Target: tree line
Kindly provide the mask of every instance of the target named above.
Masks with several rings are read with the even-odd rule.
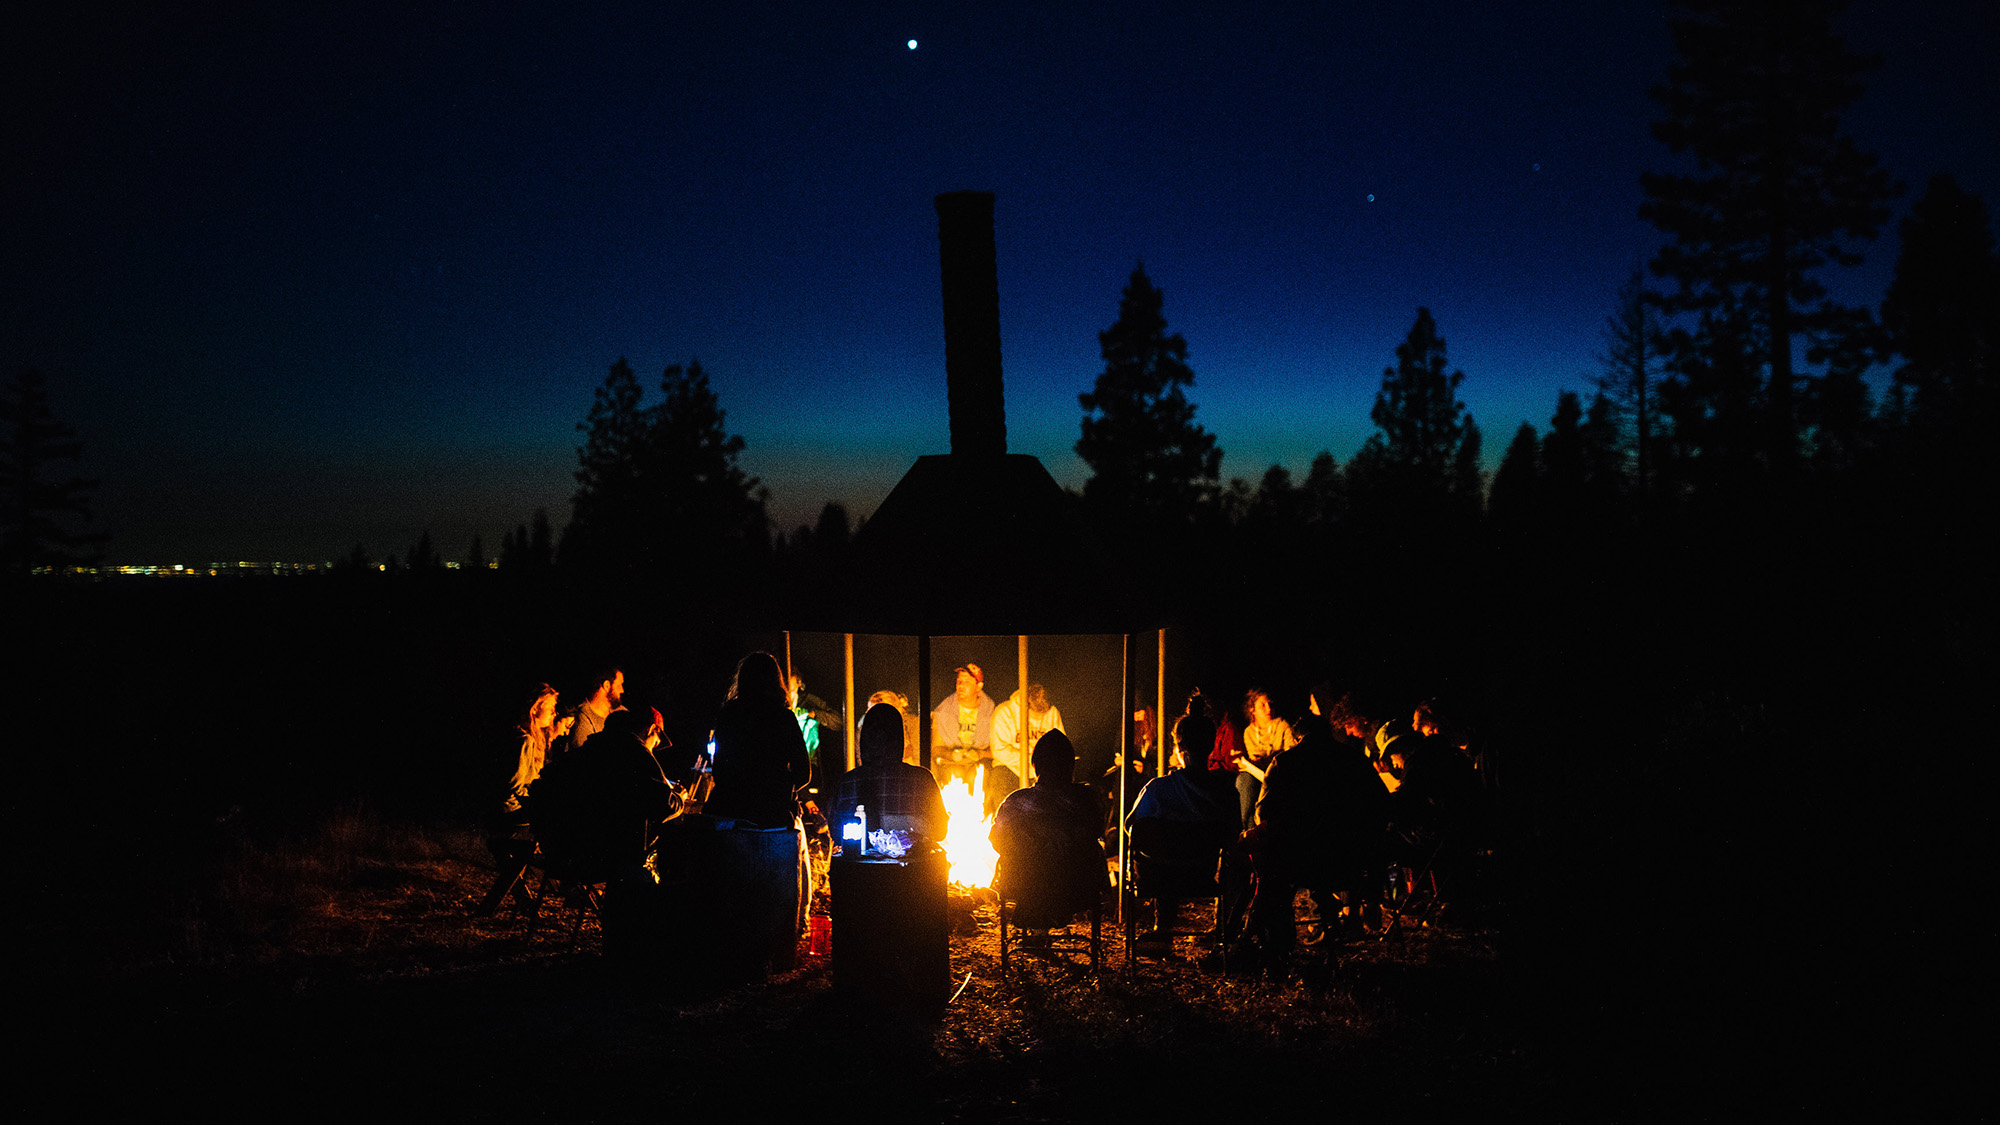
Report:
[[[1661,113],[1653,128],[1676,170],[1645,174],[1641,217],[1662,232],[1663,245],[1610,300],[1599,369],[1580,390],[1561,392],[1545,427],[1520,422],[1492,474],[1482,471],[1483,433],[1458,396],[1467,374],[1450,366],[1441,325],[1422,307],[1382,378],[1370,415],[1375,431],[1345,466],[1321,451],[1301,480],[1274,464],[1255,481],[1219,479],[1223,449],[1198,420],[1186,339],[1168,329],[1162,292],[1136,267],[1099,342],[1103,369],[1080,399],[1078,453],[1092,473],[1077,498],[1112,553],[1132,563],[1164,551],[1223,560],[1241,549],[1272,559],[1281,545],[1308,555],[1343,540],[1393,544],[1395,555],[1419,559],[1468,546],[1522,557],[1584,540],[1682,534],[1699,525],[1730,536],[1775,507],[1820,509],[1983,491],[1992,469],[1978,447],[1991,422],[1994,333],[2000,330],[2000,276],[1984,202],[1939,174],[1902,222],[1894,281],[1876,309],[1841,306],[1827,296],[1829,273],[1858,263],[1902,188],[1841,125],[1871,63],[1834,35],[1835,3],[1686,0],[1672,5],[1673,64],[1651,94]],[[856,530],[840,505],[828,503],[815,526],[771,533],[764,486],[739,465],[745,439],[734,434],[699,362],[667,367],[653,402],[626,360],[613,364],[582,422],[571,517],[559,534],[543,511],[503,535],[494,559],[476,538],[464,565],[518,574],[584,573],[673,584],[749,582],[835,559]],[[48,418],[37,374],[10,386],[5,530],[9,565],[83,560],[100,541],[61,522],[87,513],[89,480],[46,481],[43,466],[75,451],[74,436]],[[428,572],[444,565],[426,533],[387,568]],[[378,569],[359,545],[342,566]]]

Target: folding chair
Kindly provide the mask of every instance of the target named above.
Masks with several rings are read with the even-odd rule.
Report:
[[[1014,911],[1017,904],[1012,897],[996,891],[999,897],[1000,949],[1001,972],[1003,977],[1010,969],[1010,947],[1013,942]],[[1101,901],[1084,910],[1089,920],[1088,953],[1090,967],[1094,973],[1100,968],[1102,947],[1101,930],[1103,909]],[[1067,923],[1060,934],[1050,934],[1050,944],[1041,948],[1056,951],[1081,949],[1084,935],[1068,933]]]
[[[579,946],[582,925],[587,918],[596,918],[601,935],[603,931],[602,896],[609,877],[600,872],[584,872],[555,861],[538,850],[533,863],[542,873],[530,921],[529,936],[531,940],[538,927],[543,912],[541,907],[553,896],[557,902],[574,910],[571,945],[572,951]]]
[[[1131,966],[1139,954],[1138,918],[1143,902],[1183,904],[1211,899],[1215,904],[1215,924],[1212,932],[1156,927],[1171,942],[1174,937],[1217,937],[1226,954],[1228,932],[1245,902],[1248,878],[1236,878],[1226,869],[1228,844],[1234,833],[1205,828],[1201,825],[1147,818],[1134,821],[1128,852],[1132,875],[1121,882],[1127,966]]]
[[[495,862],[495,879],[487,894],[473,910],[477,917],[492,917],[511,893],[522,906],[534,906],[534,896],[526,889],[525,878],[534,861],[536,845],[533,839],[498,838],[489,843]]]

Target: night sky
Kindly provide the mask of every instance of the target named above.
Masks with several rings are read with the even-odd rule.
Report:
[[[8,30],[0,363],[45,371],[58,414],[81,433],[113,562],[329,559],[362,542],[380,559],[429,529],[448,558],[482,534],[487,550],[539,506],[566,522],[580,421],[609,364],[625,355],[650,385],[666,364],[700,358],[784,529],[834,499],[865,515],[918,456],[948,448],[934,194],[951,189],[994,191],[1010,449],[1040,456],[1060,482],[1080,486],[1077,397],[1101,369],[1097,341],[1137,260],[1165,293],[1169,327],[1187,337],[1200,419],[1225,448],[1224,475],[1255,478],[1273,461],[1301,474],[1320,448],[1346,462],[1368,434],[1371,397],[1421,304],[1433,312],[1493,463],[1522,420],[1545,428],[1559,389],[1587,389],[1617,287],[1664,239],[1638,218],[1640,171],[1674,166],[1647,130],[1670,45],[1661,7],[1552,2],[1404,5],[758,4],[213,5],[47,11]],[[2000,204],[1995,9],[1964,3],[1860,3],[1845,21],[1849,42],[1883,54],[1850,128],[1916,196],[1938,170]],[[1835,293],[1875,305],[1896,256],[1893,226]]]

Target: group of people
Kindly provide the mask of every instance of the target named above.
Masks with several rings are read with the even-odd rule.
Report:
[[[530,690],[514,731],[514,766],[490,836],[500,875],[485,908],[495,909],[540,848],[581,877],[616,888],[658,882],[651,863],[663,824],[692,811],[754,829],[856,821],[926,844],[942,843],[949,829],[941,786],[982,776],[1001,886],[1029,931],[1057,925],[1097,901],[1108,884],[1101,842],[1114,819],[1105,792],[1075,782],[1076,752],[1043,685],[1030,683],[996,705],[977,663],[954,668],[955,691],[930,713],[932,766],[922,766],[909,701],[895,692],[876,692],[858,726],[858,765],[841,777],[826,815],[809,800],[815,711],[769,653],[743,657],[704,750],[663,769],[661,753],[672,749],[659,711],[628,698],[622,669],[603,668],[576,704],[564,709],[555,689],[543,683]],[[1293,945],[1292,901],[1297,888],[1311,892],[1326,924],[1352,932],[1378,920],[1389,869],[1420,874],[1448,898],[1469,865],[1467,817],[1481,784],[1469,743],[1434,700],[1388,713],[1352,694],[1334,696],[1323,687],[1313,693],[1307,713],[1286,719],[1265,689],[1250,689],[1238,707],[1216,708],[1197,689],[1172,727],[1170,771],[1125,778],[1133,880],[1159,907],[1153,937],[1171,932],[1176,902],[1228,886],[1224,899],[1249,904],[1216,920],[1220,939],[1247,938],[1280,964]]]
[[[742,658],[704,751],[674,762],[672,778],[661,760],[672,748],[660,711],[627,697],[623,669],[605,667],[575,706],[559,711],[557,690],[544,683],[533,688],[514,732],[514,767],[488,836],[500,874],[482,909],[494,911],[510,891],[521,895],[520,876],[536,859],[578,882],[606,884],[607,935],[617,901],[636,899],[658,883],[654,860],[662,826],[692,810],[743,828],[796,828],[803,810],[801,795],[812,777],[805,730],[792,708],[793,695],[774,657],[758,651]]]
[[[1313,692],[1308,713],[1289,720],[1277,716],[1269,692],[1252,688],[1239,710],[1214,708],[1197,690],[1174,725],[1171,772],[1147,782],[1128,814],[1136,880],[1160,904],[1154,940],[1171,931],[1176,901],[1224,890],[1223,900],[1247,904],[1247,930],[1240,909],[1218,919],[1219,939],[1250,941],[1275,965],[1283,965],[1294,944],[1293,902],[1297,889],[1309,890],[1325,927],[1349,936],[1379,921],[1382,898],[1421,879],[1443,899],[1462,891],[1472,850],[1470,822],[1482,783],[1470,739],[1452,725],[1435,699],[1390,712],[1351,693],[1336,697],[1324,686]]]
[[[979,664],[969,662],[954,669],[954,693],[935,707],[931,714],[932,769],[940,786],[956,781],[983,786],[987,815],[994,815],[1001,801],[1027,783],[1032,749],[1051,731],[1067,734],[1060,711],[1051,703],[1044,685],[1034,682],[1014,691],[1006,701],[997,704],[985,690],[985,673]]]

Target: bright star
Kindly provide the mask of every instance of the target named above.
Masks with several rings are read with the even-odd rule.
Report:
[[[908,49],[913,51],[917,49],[918,45],[918,41],[915,39],[908,40],[906,45]]]

